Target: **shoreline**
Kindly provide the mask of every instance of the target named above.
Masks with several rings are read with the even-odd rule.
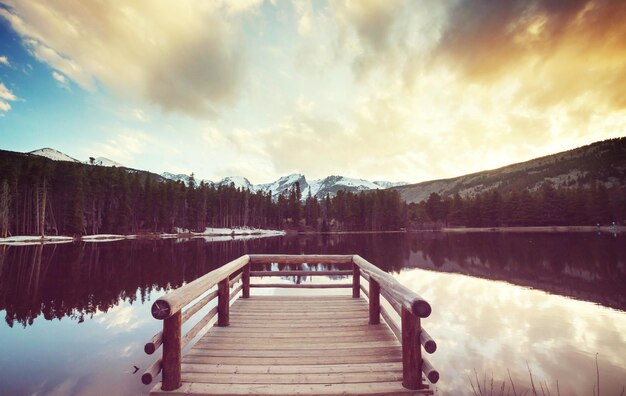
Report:
[[[507,233],[558,232],[592,232],[621,233],[626,232],[626,226],[612,225],[605,226],[544,226],[508,227],[446,227],[439,229],[379,231],[333,231],[323,232],[309,231],[299,232],[292,230],[271,230],[246,228],[242,229],[222,229],[208,228],[203,232],[156,233],[136,234],[107,234],[85,235],[77,237],[65,236],[16,236],[0,238],[0,246],[5,245],[19,246],[41,244],[54,244],[76,242],[109,242],[134,239],[171,239],[175,238],[185,239],[204,238],[208,241],[222,241],[292,235],[337,235],[360,234],[384,234],[407,233],[435,232],[456,233],[494,233],[498,232]]]
[[[178,238],[185,239],[204,238],[208,241],[222,241],[255,238],[281,236],[287,234],[283,230],[271,230],[247,228],[224,229],[208,228],[203,232],[191,232],[185,231],[177,233],[160,233],[130,234],[126,235],[120,234],[107,234],[85,235],[76,237],[68,236],[59,236],[51,235],[42,237],[40,236],[16,236],[0,238],[0,245],[7,245],[20,246],[42,244],[54,244],[76,242],[110,242],[122,240],[139,239],[169,239]]]
[[[610,225],[605,226],[537,226],[515,227],[469,227],[465,228],[461,227],[446,227],[439,230],[433,230],[431,231],[452,232],[531,232],[607,232],[611,233],[626,232],[626,226]]]

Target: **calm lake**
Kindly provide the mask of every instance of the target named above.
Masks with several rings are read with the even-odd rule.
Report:
[[[0,246],[0,348],[0,395],[55,395],[146,394],[152,386],[141,385],[140,376],[156,357],[144,354],[143,345],[162,325],[150,315],[150,304],[171,287],[177,287],[245,253],[328,254],[360,254],[427,299],[433,307],[433,314],[421,322],[438,344],[438,351],[428,358],[442,375],[436,388],[440,394],[471,394],[470,377],[493,379],[498,390],[503,379],[509,382],[509,372],[518,393],[530,386],[529,367],[539,393],[539,382],[556,394],[556,381],[561,395],[591,395],[596,381],[596,355],[602,395],[619,395],[626,383],[626,235],[586,233],[403,233],[288,236],[246,240],[210,242],[203,239],[131,240],[95,243],[75,243],[40,246]]]

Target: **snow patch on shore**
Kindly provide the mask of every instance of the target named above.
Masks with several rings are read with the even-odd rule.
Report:
[[[171,233],[139,235],[102,234],[86,235],[76,239],[81,241],[94,243],[101,242],[110,242],[128,239],[147,238],[159,238],[163,239],[174,238],[184,239],[193,238],[203,238],[209,242],[259,238],[285,235],[285,231],[277,230],[269,230],[246,227],[240,228],[212,228],[208,227],[202,232],[192,232],[180,229],[175,233]],[[67,243],[74,241],[75,238],[68,236],[11,236],[13,237],[0,238],[0,245],[9,245],[20,246],[44,244]]]

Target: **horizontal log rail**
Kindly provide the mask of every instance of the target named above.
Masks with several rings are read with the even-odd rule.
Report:
[[[150,310],[154,318],[163,320],[163,331],[156,333],[144,347],[145,353],[152,354],[163,345],[163,355],[152,364],[142,376],[142,383],[149,384],[162,372],[162,390],[167,391],[178,389],[181,385],[181,352],[217,317],[217,326],[230,326],[230,303],[240,295],[243,299],[250,297],[250,288],[352,288],[352,297],[359,299],[362,291],[369,302],[369,324],[376,325],[382,319],[402,344],[403,368],[403,386],[409,389],[423,389],[422,372],[431,383],[438,382],[439,374],[421,353],[422,347],[428,353],[433,353],[437,348],[435,341],[421,326],[420,319],[428,317],[432,309],[427,301],[400,283],[394,278],[358,255],[255,255],[242,256],[157,299]],[[250,283],[250,277],[346,276],[352,275],[352,283]],[[336,269],[313,270],[306,268],[302,270],[252,271],[251,266],[264,264],[325,265],[350,266],[344,270]],[[217,297],[217,304],[210,310],[185,334],[181,334],[182,325]],[[386,307],[380,304],[381,295],[401,318],[401,327],[394,321]],[[242,320],[241,315],[234,314],[233,320]]]
[[[293,270],[282,270],[280,271],[251,271],[250,275],[254,277],[287,276],[347,276],[352,275],[352,270],[347,270],[309,271],[301,270],[303,271]]]
[[[242,279],[243,273],[239,273],[238,275],[231,279],[230,278],[229,285],[231,287]]]
[[[387,300],[393,300],[403,307],[421,318],[425,318],[429,316],[432,310],[428,302],[411,290],[401,284],[393,277],[356,254],[353,258],[355,264],[372,279],[376,280],[379,284],[383,293],[387,295]]]
[[[370,324],[377,324],[381,316],[391,331],[402,345],[403,351],[403,365],[405,369],[403,375],[405,388],[418,389],[422,387],[421,379],[414,374],[422,372],[430,382],[435,383],[439,380],[439,373],[421,353],[421,346],[428,353],[432,354],[438,349],[435,341],[421,326],[419,314],[412,312],[407,307],[413,307],[413,303],[405,303],[405,305],[393,298],[395,294],[387,289],[382,289],[377,279],[381,279],[380,274],[376,275],[368,265],[364,267],[371,271],[365,272],[361,267],[360,276],[360,288],[370,301]],[[402,329],[398,326],[387,309],[379,301],[381,294],[402,320]],[[425,301],[416,294],[407,297],[408,301]],[[393,277],[393,284],[400,285]],[[406,369],[406,365],[415,367],[412,369]],[[413,351],[417,353],[405,353],[405,351]],[[359,265],[359,260],[355,260],[355,264]],[[430,303],[427,308],[430,315]],[[390,284],[385,281],[385,285]],[[407,331],[412,334],[407,335]],[[421,366],[421,370],[416,369]]]
[[[325,284],[300,284],[278,283],[270,283],[266,284],[251,284],[250,287],[257,288],[297,288],[314,289],[337,288],[351,288],[352,284],[340,284],[335,283]]]
[[[320,263],[324,264],[351,265],[353,257],[352,255],[276,255],[255,254],[249,255],[250,263],[253,264],[293,264],[312,263],[316,264]]]
[[[184,286],[172,291],[156,300],[152,307],[152,314],[155,319],[163,320],[168,318],[179,312],[182,308],[214,286],[249,263],[250,257],[246,255],[234,260],[219,268],[208,273]]]

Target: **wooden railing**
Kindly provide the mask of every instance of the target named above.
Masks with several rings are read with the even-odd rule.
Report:
[[[431,312],[430,304],[414,292],[402,285],[391,276],[357,255],[245,255],[163,296],[154,302],[151,310],[153,317],[163,321],[163,330],[155,335],[143,348],[150,355],[163,345],[163,356],[152,364],[142,376],[142,382],[149,385],[162,370],[162,390],[167,391],[178,389],[181,385],[181,352],[210,322],[217,314],[217,326],[229,326],[229,306],[241,290],[243,299],[250,297],[250,288],[267,287],[333,288],[352,288],[352,298],[359,298],[362,291],[369,300],[369,324],[379,324],[381,316],[402,345],[403,375],[403,386],[408,389],[419,389],[423,387],[422,372],[431,383],[438,382],[439,374],[422,354],[422,346],[427,353],[434,353],[437,347],[435,342],[421,326],[421,319],[429,316]],[[267,283],[251,284],[251,277],[280,276],[336,276],[352,276],[351,283],[301,284]],[[281,271],[251,271],[251,265],[274,264],[284,264],[301,265],[305,263],[316,264],[344,265],[352,268],[346,270],[300,271],[287,270]],[[185,335],[181,335],[182,324],[217,297],[217,306],[204,315]],[[381,302],[381,295],[401,318],[400,328]],[[216,285],[218,290],[203,295]]]

